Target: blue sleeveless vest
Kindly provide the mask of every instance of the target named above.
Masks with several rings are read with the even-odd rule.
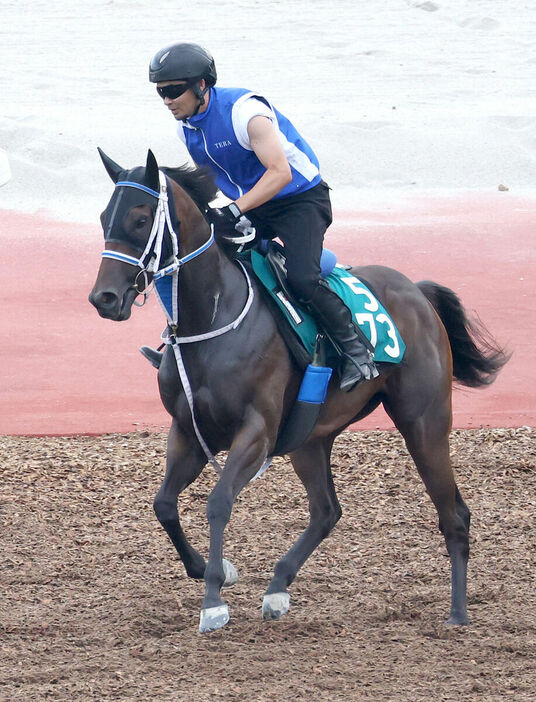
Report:
[[[280,113],[261,96],[244,89],[228,88],[211,88],[209,105],[206,111],[180,123],[178,127],[179,133],[183,133],[187,148],[196,165],[208,167],[213,173],[219,189],[228,197],[234,200],[250,190],[265,172],[266,170],[253,151],[245,148],[240,144],[234,130],[232,121],[233,107],[249,97],[257,97],[271,109],[277,120],[276,129],[278,129],[281,141],[291,168],[292,181],[275,195],[273,199],[283,198],[312,188],[321,181],[318,159],[311,148],[285,116]]]

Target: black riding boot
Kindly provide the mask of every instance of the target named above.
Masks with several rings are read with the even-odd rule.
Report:
[[[157,369],[159,369],[162,359],[163,353],[158,350],[152,348],[147,346],[142,346],[139,350],[144,357]]]
[[[341,299],[325,282],[321,280],[308,303],[318,321],[330,339],[339,350],[341,357],[340,378],[341,376],[340,386],[342,390],[349,391],[359,382],[363,379],[369,380],[380,375],[373,361],[373,350],[372,346],[361,330],[354,324],[350,310]]]

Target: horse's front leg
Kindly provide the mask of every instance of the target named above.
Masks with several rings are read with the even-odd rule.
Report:
[[[210,545],[209,558],[205,572],[205,580],[206,590],[201,612],[199,629],[201,633],[209,632],[223,627],[229,621],[229,609],[221,598],[220,591],[225,579],[223,564],[223,537],[225,528],[230,519],[233,504],[238,494],[257,472],[267,458],[268,441],[265,420],[255,410],[251,409],[246,414],[246,423],[234,439],[222,474],[207,501],[207,516],[210,528]]]
[[[201,554],[190,545],[181,527],[178,511],[178,495],[198,477],[206,464],[206,458],[201,448],[196,440],[184,436],[173,419],[168,439],[165,477],[154,501],[154,509],[157,517],[176,549],[184,565],[189,578],[203,579],[205,571],[205,561]]]

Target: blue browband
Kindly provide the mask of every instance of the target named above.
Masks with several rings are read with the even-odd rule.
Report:
[[[158,199],[160,197],[160,193],[144,185],[129,181],[120,181],[116,183],[116,187],[130,187],[138,189],[143,191],[149,194]]]
[[[172,273],[186,263],[206,251],[215,241],[213,227],[211,224],[211,233],[209,239],[197,249],[184,257],[176,260],[175,262],[158,271],[154,275],[154,280],[157,280]]]

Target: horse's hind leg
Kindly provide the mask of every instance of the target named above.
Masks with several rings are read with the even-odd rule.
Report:
[[[199,579],[204,578],[205,566],[205,561],[201,554],[192,547],[186,538],[180,523],[177,503],[179,494],[198,477],[206,463],[206,459],[198,443],[186,440],[181,433],[174,420],[171,427],[168,438],[166,475],[154,501],[154,509],[157,517],[176,549],[182,561],[189,577]]]
[[[341,516],[341,508],[336,495],[330,467],[330,457],[334,436],[327,438],[312,440],[292,453],[291,460],[295,471],[306,489],[308,495],[310,519],[308,526],[298,540],[275,566],[274,575],[263,600],[263,619],[276,619],[288,611],[290,603],[287,587],[292,583],[299,569],[324,538],[329,534]]]
[[[439,515],[439,526],[444,536],[451,563],[452,586],[451,609],[447,624],[458,625],[468,624],[466,597],[467,567],[469,554],[469,535],[470,513],[462,498],[456,485],[450,461],[449,440],[451,417],[450,398],[445,398],[440,407],[432,402],[416,419],[408,420],[409,412],[393,411],[392,407],[388,409],[404,439],[421,477]]]

